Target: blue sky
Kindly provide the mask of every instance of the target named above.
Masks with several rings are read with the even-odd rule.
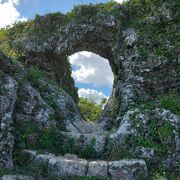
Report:
[[[74,6],[75,5],[82,4],[87,3],[85,4],[92,3],[102,2],[106,2],[109,0],[40,0],[21,0],[21,2],[17,7],[17,8],[21,15],[22,16],[29,18],[33,18],[35,14],[40,14],[42,15],[51,12],[57,12],[59,11],[63,13],[66,13],[71,10]]]
[[[76,85],[79,89],[79,95],[83,97],[88,97],[93,94],[95,98],[100,97],[98,98],[109,97],[111,93],[113,81],[113,75],[110,67],[108,61],[92,53],[85,52],[79,53],[77,51],[77,54],[71,57],[70,60],[71,63],[74,68],[73,69],[72,75],[75,80]],[[61,0],[0,0],[0,28],[4,27],[18,21],[22,21],[34,18],[36,14],[43,15],[49,13],[57,12],[61,12],[65,14],[73,9],[74,5],[94,3],[102,3],[110,1],[108,0],[65,0],[67,1]],[[118,2],[122,2],[124,0],[114,0]]]

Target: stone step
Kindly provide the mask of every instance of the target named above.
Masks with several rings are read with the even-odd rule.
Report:
[[[95,151],[97,154],[101,154],[103,151],[105,147],[107,136],[107,134],[106,133],[100,134],[91,133],[93,134],[80,133],[66,132],[61,132],[61,133],[63,136],[64,143],[68,143],[70,139],[71,140],[74,142],[74,146],[77,148],[81,150],[85,149],[87,146],[91,146]]]
[[[147,173],[148,175],[146,164],[144,160],[134,159],[127,159],[115,161],[90,160],[83,159],[79,158],[75,155],[71,154],[67,154],[63,156],[56,156],[53,154],[39,154],[35,151],[27,150],[23,150],[23,154],[24,158],[26,158],[29,163],[29,168],[34,171],[39,169],[43,166],[47,166],[48,176],[50,178],[59,177],[63,177],[67,178],[76,176],[81,177],[99,177],[103,178],[112,177],[113,180],[124,180],[137,179],[140,177],[147,178]]]
[[[17,175],[5,175],[1,177],[0,176],[0,180],[35,180],[35,178],[31,176],[23,175],[15,174]]]

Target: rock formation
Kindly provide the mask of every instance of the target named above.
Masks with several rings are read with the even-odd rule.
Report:
[[[84,5],[76,7],[69,13],[65,15],[59,13],[36,17],[35,20],[24,23],[20,23],[7,30],[9,38],[8,44],[16,55],[16,59],[2,48],[0,54],[0,169],[16,167],[22,167],[24,161],[29,170],[36,167],[35,174],[42,164],[47,170],[47,175],[50,179],[56,176],[62,177],[83,176],[111,177],[115,179],[128,179],[151,178],[157,173],[163,174],[167,177],[177,177],[180,172],[179,164],[180,158],[180,148],[179,125],[180,121],[179,94],[179,74],[178,35],[178,18],[177,1],[158,2],[154,1],[135,1],[131,0],[122,5],[113,3],[94,5]],[[87,123],[83,118],[76,103],[78,99],[67,57],[67,56],[80,51],[90,51],[108,59],[115,78],[114,81],[112,94],[98,122],[93,124]],[[2,179],[13,179],[17,176],[5,175]],[[23,179],[33,179],[32,175]],[[26,151],[27,161],[23,155]],[[68,153],[72,155],[64,155]]]

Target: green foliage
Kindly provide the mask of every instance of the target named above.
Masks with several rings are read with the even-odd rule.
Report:
[[[113,14],[114,12],[114,8],[113,10],[114,5],[117,5],[117,3],[113,1],[110,1],[106,3],[93,4],[83,5],[74,6],[74,7],[71,11],[66,14],[69,19],[73,19],[79,22],[79,21],[81,22],[96,15],[98,11],[99,12],[102,11],[104,13],[108,13]],[[77,10],[82,9],[79,11]]]
[[[9,40],[10,42],[9,34],[7,29],[0,29],[0,49],[6,56],[11,58],[15,58],[19,57],[19,52],[13,49],[10,45]]]
[[[14,125],[14,132],[15,140],[13,156],[13,160],[18,164],[22,164],[24,161],[21,156],[21,154],[20,152],[24,149],[31,149],[35,147],[37,147],[37,142],[31,141],[30,140],[30,136],[34,134],[34,135],[37,134],[38,130],[38,127],[36,123],[32,122],[31,121],[28,125],[25,123],[16,122]]]
[[[162,108],[170,110],[174,113],[180,115],[180,98],[177,96],[161,96],[160,98],[159,96],[160,105]]]
[[[130,0],[125,3],[128,10],[129,17],[128,26],[134,27],[136,31],[141,38],[139,38],[137,44],[140,54],[143,59],[148,59],[149,54],[153,54],[157,57],[161,57],[163,61],[164,60],[169,60],[176,59],[178,54],[179,40],[179,31],[178,11],[178,7],[177,3],[174,3],[170,0],[165,1],[163,0],[158,0],[160,1],[154,0],[150,1],[144,0]],[[167,19],[165,17],[162,7],[163,4],[169,11],[171,18]],[[158,21],[153,21],[151,17],[155,17]],[[165,42],[169,42],[171,44],[170,46]]]
[[[54,128],[52,129],[46,130],[46,131],[42,133],[38,141],[38,148],[44,150],[48,151],[52,153],[59,154],[59,153],[63,153],[63,136],[58,129]]]
[[[102,106],[90,101],[89,100],[84,98],[80,98],[79,102],[78,103],[80,109],[82,114],[85,118],[87,121],[91,122],[95,122],[100,116],[102,112]]]
[[[30,67],[28,70],[28,79],[32,84],[33,86],[38,87],[39,85],[39,81],[40,79],[45,77],[45,73],[42,71],[38,69],[40,68],[36,67]]]

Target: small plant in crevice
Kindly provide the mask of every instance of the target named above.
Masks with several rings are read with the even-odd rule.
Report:
[[[27,75],[28,80],[32,83],[33,86],[38,87],[39,85],[39,81],[40,79],[45,77],[45,73],[41,71],[38,67],[30,67],[28,70],[28,77]]]
[[[88,144],[84,147],[82,149],[79,154],[81,157],[86,158],[96,158],[98,156],[96,152],[95,146],[96,142],[96,140],[94,137],[89,144]]]
[[[118,160],[128,158],[136,158],[135,154],[134,154],[131,152],[125,147],[124,147],[117,142],[113,141],[109,141],[107,145],[105,150],[102,155],[102,159],[111,160]]]

